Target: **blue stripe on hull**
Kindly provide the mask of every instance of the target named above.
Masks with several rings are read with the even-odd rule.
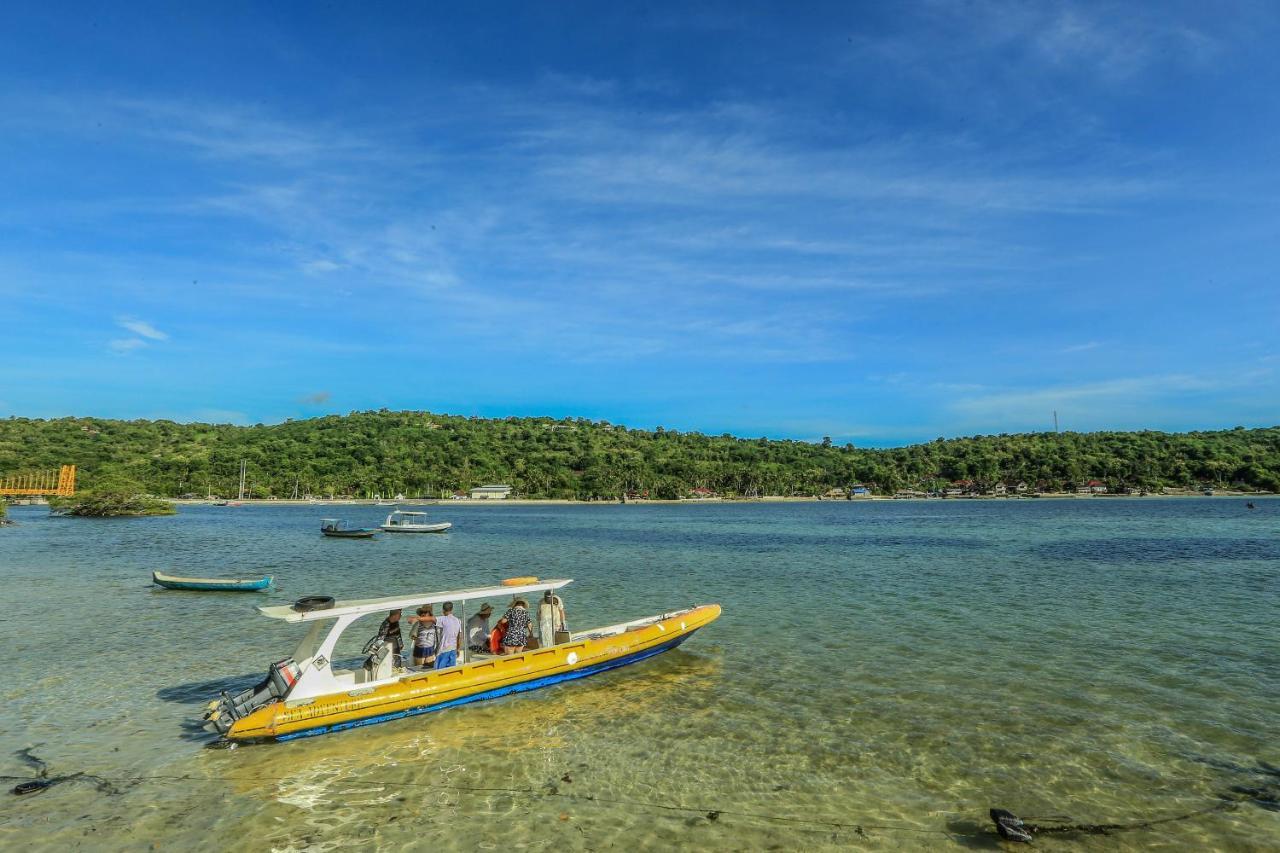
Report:
[[[496,698],[509,694],[533,690],[607,671],[644,660],[678,646],[695,633],[696,629],[664,644],[596,665],[515,684],[428,706],[420,707],[302,731],[279,736],[275,740],[282,741],[314,736],[432,712],[455,706]]]
[[[186,591],[259,591],[267,589],[270,585],[269,579],[245,584],[192,583],[164,581],[154,581],[155,584],[168,589]]]

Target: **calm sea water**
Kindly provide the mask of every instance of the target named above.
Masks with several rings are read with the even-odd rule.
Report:
[[[1126,824],[1211,811],[1105,836],[1043,836],[1041,849],[1279,849],[1280,736],[1280,500],[1156,500],[1089,499],[1003,502],[904,502],[672,506],[440,507],[432,513],[457,525],[450,534],[333,542],[317,535],[323,507],[184,507],[176,518],[106,521],[49,519],[35,508],[10,511],[21,526],[0,530],[0,634],[9,672],[0,684],[0,763],[9,787],[44,763],[50,776],[86,773],[33,796],[0,795],[0,846],[134,850],[143,844],[225,850],[432,849],[878,849],[997,848],[985,816],[991,806],[1082,823]],[[679,649],[633,667],[547,690],[299,742],[213,751],[183,723],[218,691],[245,685],[294,647],[297,629],[255,615],[251,605],[317,593],[356,598],[484,584],[519,573],[576,578],[565,597],[572,627],[579,630],[695,603],[721,602],[725,615]],[[192,574],[276,574],[277,588],[265,595],[180,593],[150,587],[152,568]],[[372,525],[386,510],[348,506],[349,521]]]

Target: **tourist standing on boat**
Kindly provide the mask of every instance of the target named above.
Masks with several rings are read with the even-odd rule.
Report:
[[[467,649],[473,652],[487,652],[489,648],[489,637],[490,633],[489,618],[492,612],[491,604],[486,603],[481,606],[479,611],[467,620]]]
[[[505,615],[506,629],[502,640],[503,654],[510,654],[523,652],[528,642],[529,629],[531,621],[526,602],[522,599],[516,599]]]
[[[388,615],[383,621],[379,629],[377,636],[392,645],[392,650],[397,659],[401,658],[404,645],[403,640],[402,628],[400,622],[401,612],[398,608],[390,611]],[[396,663],[403,663],[399,659]]]
[[[556,632],[565,630],[566,618],[562,600],[550,590],[546,590],[538,608],[539,639],[542,647],[554,645]]]
[[[417,616],[411,618],[410,622],[416,622],[410,632],[413,643],[413,661],[415,666],[423,667],[434,665],[437,653],[440,646],[441,630],[437,624],[430,605],[424,605],[418,608]]]
[[[458,650],[461,646],[462,640],[463,626],[461,620],[453,614],[453,602],[445,602],[442,606],[442,615],[437,621],[441,634],[439,649],[436,655],[435,669],[441,669],[458,665]]]

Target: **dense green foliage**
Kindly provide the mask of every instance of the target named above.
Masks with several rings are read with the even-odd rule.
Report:
[[[171,515],[176,512],[172,503],[146,494],[146,489],[142,484],[112,475],[98,476],[92,489],[78,491],[74,497],[51,499],[50,506],[62,513],[71,516],[104,518]]]
[[[84,418],[0,420],[0,473],[52,469],[65,462],[79,465],[80,487],[92,489],[105,477],[128,477],[156,495],[236,495],[241,460],[248,460],[248,487],[253,497],[307,495],[434,495],[487,483],[508,483],[526,497],[615,497],[625,491],[646,492],[652,497],[678,497],[702,487],[728,496],[817,494],[858,481],[883,494],[906,488],[930,490],[960,479],[984,484],[1025,482],[1030,488],[1056,492],[1096,477],[1112,488],[1221,487],[1280,490],[1280,428],[1175,434],[1155,432],[1049,433],[973,437],[888,449],[860,449],[788,440],[746,439],[662,430],[644,431],[579,419],[517,418],[490,420],[386,410],[246,427]]]

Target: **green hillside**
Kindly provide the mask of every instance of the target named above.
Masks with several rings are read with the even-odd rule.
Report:
[[[0,420],[0,474],[52,468],[67,462],[79,466],[80,486],[92,488],[93,479],[116,475],[143,483],[156,495],[235,494],[241,460],[246,460],[253,497],[315,495],[433,495],[486,483],[510,483],[522,496],[568,498],[615,497],[624,491],[648,492],[651,497],[680,497],[699,487],[727,495],[813,495],[853,483],[865,483],[879,494],[904,489],[932,490],[952,481],[971,480],[981,485],[1023,481],[1032,489],[1062,490],[1094,478],[1113,488],[1228,487],[1280,491],[1280,427],[1177,434],[1154,432],[1047,433],[989,436],[937,441],[894,449],[862,449],[786,440],[746,439],[662,430],[645,431],[578,419],[514,418],[491,420],[385,410],[250,427],[86,418]]]

